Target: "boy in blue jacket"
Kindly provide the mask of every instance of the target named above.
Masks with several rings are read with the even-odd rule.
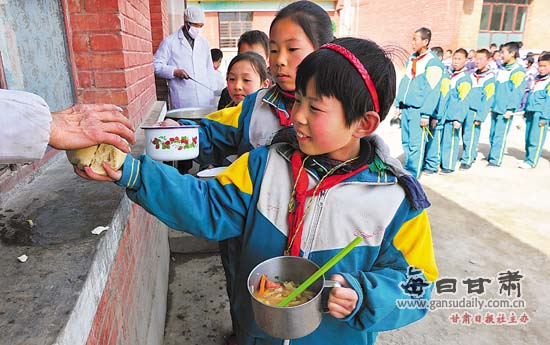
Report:
[[[476,52],[475,64],[476,62],[476,70],[471,74],[472,88],[470,95],[469,110],[462,127],[463,153],[461,159],[460,170],[466,170],[470,168],[477,156],[481,125],[487,117],[493,102],[493,98],[495,91],[495,74],[489,70],[488,66],[491,56],[490,52],[486,49],[481,49]]]
[[[527,169],[535,168],[540,158],[546,137],[548,124],[550,120],[550,53],[543,53],[538,60],[538,73],[530,89],[525,108],[526,127],[525,140],[525,148],[526,154],[524,162],[520,166],[520,168]]]
[[[444,69],[444,65],[436,55],[428,49],[431,38],[431,31],[426,28],[420,28],[413,34],[412,45],[414,52],[407,62],[405,74],[399,85],[396,102],[398,108],[400,112],[401,122],[402,141],[405,157],[405,168],[416,178],[420,177],[425,154],[424,150],[429,134],[428,126],[430,117],[434,112],[438,102],[440,93],[440,86]]]
[[[492,108],[490,136],[489,138],[491,146],[488,157],[488,166],[493,167],[499,167],[502,163],[504,153],[506,145],[506,141],[512,121],[511,114],[517,111],[520,107],[523,94],[525,90],[525,70],[516,59],[519,54],[519,46],[517,42],[508,42],[502,46],[502,59],[504,63],[503,68],[498,71],[496,78],[494,102]]]
[[[449,98],[446,107],[443,111],[444,115],[442,141],[441,146],[442,150],[441,157],[441,174],[447,174],[454,172],[458,158],[458,153],[461,135],[460,129],[465,119],[469,109],[469,96],[472,86],[470,75],[465,66],[467,61],[467,50],[460,48],[453,53],[453,72],[450,77],[450,85]]]
[[[378,332],[402,327],[423,317],[428,310],[399,308],[403,301],[428,300],[438,274],[434,256],[429,220],[425,209],[429,204],[418,182],[403,170],[398,161],[388,156],[388,149],[373,133],[389,111],[395,94],[395,71],[389,56],[372,41],[349,38],[338,39],[306,57],[298,68],[296,101],[291,115],[296,133],[293,141],[274,144],[245,153],[215,179],[202,181],[190,175],[181,175],[173,168],[142,156],[138,160],[128,155],[121,171],[107,170],[108,178],[95,174],[88,168],[77,172],[80,176],[101,180],[110,180],[126,187],[128,196],[172,228],[187,231],[197,236],[219,240],[240,236],[242,244],[234,278],[231,308],[235,309],[238,343],[242,345],[280,345],[282,341],[263,332],[254,321],[249,293],[246,284],[248,274],[258,264],[270,258],[282,255],[303,256],[321,266],[355,238],[357,231],[365,232],[365,241],[335,265],[328,273],[343,286],[330,291],[327,304],[330,314],[324,314],[319,327],[309,335],[292,341],[294,345],[353,344],[374,344]]]

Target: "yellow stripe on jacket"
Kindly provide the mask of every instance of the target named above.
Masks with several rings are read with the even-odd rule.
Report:
[[[241,192],[246,193],[251,195],[253,191],[253,187],[248,167],[248,161],[249,153],[247,152],[241,156],[235,161],[225,170],[219,174],[215,178],[223,185],[232,184],[238,188]]]
[[[238,106],[233,107],[225,108],[215,112],[207,115],[205,118],[209,120],[215,121],[224,125],[230,126],[238,128],[239,119],[242,109],[242,101]]]
[[[399,231],[394,238],[393,243],[396,248],[401,251],[405,259],[409,265],[423,270],[425,277],[431,282],[436,281],[438,276],[438,270],[435,263],[435,258],[431,234],[431,230],[426,210],[424,210],[414,218],[404,223]]]

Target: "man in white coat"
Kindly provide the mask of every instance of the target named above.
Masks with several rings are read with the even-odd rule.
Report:
[[[200,31],[204,24],[204,13],[199,7],[190,7],[184,10],[184,25],[163,40],[154,56],[154,69],[156,75],[168,80],[170,92],[171,108],[196,107],[212,106],[214,101],[214,87],[211,77],[214,71],[210,53],[210,47],[206,39],[200,35]]]

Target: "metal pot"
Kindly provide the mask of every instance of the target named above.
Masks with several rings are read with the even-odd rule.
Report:
[[[173,109],[167,112],[165,118],[181,119],[188,119],[198,121],[203,118],[207,115],[218,110],[215,106],[210,106],[208,107],[195,107],[181,108]]]
[[[252,307],[255,321],[264,332],[276,338],[285,339],[294,339],[303,337],[313,332],[320,324],[322,317],[321,294],[323,287],[336,287],[340,286],[337,282],[326,280],[322,277],[317,280],[306,290],[314,292],[314,297],[306,303],[291,307],[279,307],[267,305],[261,302],[253,295],[259,288],[259,284],[262,274],[266,274],[269,279],[274,279],[281,282],[290,281],[300,284],[320,268],[313,261],[300,257],[282,256],[269,259],[257,265],[251,272],[247,281],[248,290],[252,301]]]

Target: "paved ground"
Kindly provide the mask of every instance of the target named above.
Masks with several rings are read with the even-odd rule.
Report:
[[[433,299],[465,298],[471,301],[477,298],[484,301],[493,298],[506,298],[498,293],[502,285],[497,282],[498,272],[519,271],[523,276],[519,285],[525,308],[500,310],[490,309],[455,308],[431,311],[423,320],[402,329],[380,334],[377,344],[470,344],[475,345],[550,344],[547,328],[550,321],[550,298],[546,291],[550,283],[548,272],[550,268],[550,237],[548,205],[550,198],[550,153],[547,145],[537,169],[527,171],[516,168],[523,157],[523,130],[513,127],[510,134],[508,151],[502,167],[489,169],[481,158],[488,152],[487,122],[481,137],[481,151],[476,164],[466,172],[458,171],[450,176],[436,175],[422,177],[421,181],[433,204],[429,211],[440,278],[457,279],[457,294],[433,294]],[[169,307],[165,335],[165,345],[186,344],[208,345],[222,344],[222,337],[230,328],[228,305],[225,296],[223,270],[217,254],[174,255],[171,269]],[[387,139],[395,156],[402,155],[399,130],[384,124],[379,132]],[[485,294],[468,293],[464,279],[490,278],[492,283],[485,285]],[[504,324],[490,326],[484,319],[492,314],[497,319],[499,313]],[[529,319],[526,323],[517,319],[523,314]],[[468,315],[472,316],[472,325],[465,325]],[[455,324],[451,321],[454,314],[460,317]],[[516,323],[512,324],[514,314]],[[512,297],[518,290],[513,290]]]

